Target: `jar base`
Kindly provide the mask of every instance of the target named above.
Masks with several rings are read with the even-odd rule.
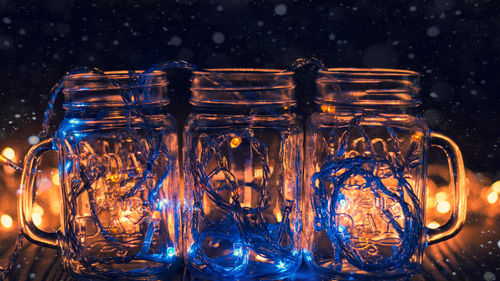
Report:
[[[179,258],[178,260],[169,264],[165,264],[157,262],[145,261],[136,261],[128,263],[112,265],[106,264],[93,264],[88,267],[77,262],[65,262],[64,267],[69,274],[81,280],[109,279],[130,280],[147,280],[170,279],[177,275],[182,276],[182,271],[180,267],[181,262]]]
[[[404,280],[408,280],[408,275],[415,274],[420,270],[420,266],[417,264],[409,264],[393,270],[380,272],[370,272],[361,270],[349,264],[345,264],[340,271],[336,271],[332,268],[335,268],[333,260],[323,260],[320,264],[310,261],[306,259],[308,265],[311,270],[316,274],[336,280],[351,280],[355,279],[368,280]]]
[[[210,273],[201,270],[190,265],[186,266],[190,272],[193,277],[192,281],[193,280],[216,280],[220,281],[221,279],[242,280],[278,280],[287,279],[293,277],[297,271],[301,263],[295,264],[284,265],[282,269],[277,270],[277,266],[273,264],[264,264],[260,262],[254,262],[250,261],[246,267],[244,271],[238,273],[233,275],[227,274]]]

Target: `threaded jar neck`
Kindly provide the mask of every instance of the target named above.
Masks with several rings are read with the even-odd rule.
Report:
[[[191,80],[191,88],[192,96],[190,101],[193,106],[200,107],[255,107],[289,107],[295,105],[294,91],[295,87],[293,80],[293,73],[275,69],[248,69],[236,68],[234,69],[209,69],[205,71],[194,71]]]
[[[327,70],[319,70],[317,80],[316,78],[317,92],[316,102],[321,105],[326,105],[338,107],[381,108],[391,109],[392,108],[408,108],[420,106],[421,102],[418,96],[420,89],[420,77],[419,73],[411,71],[394,69],[356,68],[331,68]]]
[[[167,79],[164,71],[154,71],[150,73],[141,73],[144,71],[109,71],[101,74],[91,72],[67,75],[63,78],[64,108],[68,111],[80,108],[88,109],[91,108],[107,108],[114,107],[118,108],[134,106],[135,107],[148,107],[165,106],[169,101],[167,94]]]

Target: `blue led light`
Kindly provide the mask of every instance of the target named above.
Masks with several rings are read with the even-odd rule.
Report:
[[[174,248],[173,247],[169,247],[167,250],[167,255],[168,257],[172,257],[174,256],[176,252]]]
[[[306,253],[304,257],[307,262],[311,262],[312,261],[312,257],[310,253]]]
[[[239,248],[235,248],[233,252],[233,253],[235,256],[240,257],[243,253],[242,249],[240,246]]]
[[[347,201],[344,199],[340,200],[339,199],[339,203],[341,207],[346,208],[347,206]]]
[[[342,225],[338,227],[339,231],[341,232],[345,232],[346,228],[345,230],[345,226]]]
[[[186,162],[190,163],[189,170],[197,187],[193,191],[196,195],[192,213],[190,230],[193,236],[194,244],[188,253],[189,262],[198,270],[217,276],[234,276],[243,273],[249,266],[250,262],[263,263],[272,263],[281,272],[297,265],[300,256],[296,250],[297,242],[290,226],[290,216],[298,201],[290,200],[285,200],[281,210],[282,220],[276,224],[265,220],[262,214],[272,206],[268,203],[269,184],[271,173],[267,156],[267,147],[265,143],[255,137],[250,130],[239,130],[231,129],[218,132],[204,139],[204,144],[199,155],[194,153],[198,150],[190,147],[185,156]],[[239,196],[234,188],[240,185],[227,163],[226,157],[219,148],[230,143],[236,134],[243,140],[251,144],[252,153],[262,168],[262,182],[258,184],[253,183],[251,187],[257,191],[259,195],[258,203],[251,207],[242,207]],[[213,258],[203,245],[209,241],[213,242],[222,240],[233,243],[229,253],[224,254],[224,258]],[[218,221],[210,221],[206,219],[206,215],[202,200],[211,200],[225,216]],[[224,179],[224,185],[218,186],[213,179],[218,174],[228,174]],[[229,200],[220,195],[220,189],[234,190]],[[251,251],[263,259],[252,261]],[[248,214],[255,214],[258,219],[251,223]],[[202,218],[207,225],[202,228],[198,226]],[[215,162],[215,168],[209,165],[213,158]],[[205,195],[209,199],[203,199]]]
[[[420,201],[412,187],[406,179],[406,174],[409,168],[407,164],[413,161],[402,161],[398,158],[391,158],[393,154],[378,155],[371,150],[365,155],[352,156],[346,153],[349,136],[353,130],[362,131],[359,124],[364,115],[354,118],[340,140],[335,140],[338,145],[335,153],[330,155],[322,165],[320,171],[313,174],[310,183],[313,189],[313,209],[315,213],[316,231],[325,229],[329,239],[334,246],[338,264],[337,271],[342,271],[342,260],[346,260],[350,265],[369,272],[384,272],[403,268],[408,265],[420,242],[422,226]],[[361,218],[363,225],[354,225],[352,217],[359,211],[348,204],[345,193],[352,194],[353,190],[367,195],[369,199],[364,206],[372,206],[378,199],[383,198],[400,206],[403,223],[398,222],[389,208],[382,205],[379,215],[396,231],[392,234],[400,241],[397,246],[392,247],[392,253],[383,254],[378,252],[377,241],[370,236],[373,231],[373,219],[371,214],[365,214],[365,219]],[[391,127],[386,123],[385,128],[390,136],[396,152],[400,151],[399,145],[400,141]],[[383,184],[386,178],[395,179],[398,185],[390,188]],[[409,157],[419,158],[418,150],[408,152]],[[362,179],[359,183],[353,184],[353,178]],[[363,131],[367,144],[372,142]],[[380,169],[387,170],[384,174],[380,173]],[[330,186],[334,188],[329,191]],[[366,255],[367,251],[371,256]]]
[[[83,73],[102,77],[105,87],[109,87],[121,95],[124,107],[115,108],[113,103],[104,105],[109,107],[99,111],[99,119],[107,119],[107,110],[117,110],[126,122],[116,124],[119,130],[101,133],[100,123],[89,126],[88,118],[94,116],[92,109],[88,109],[92,102],[77,105],[71,101],[65,104],[67,110],[65,120],[59,127],[55,139],[58,146],[62,142],[68,153],[75,155],[77,159],[65,159],[65,164],[60,166],[70,179],[69,193],[66,204],[67,210],[65,220],[65,251],[77,262],[97,276],[116,277],[131,275],[143,276],[158,273],[180,263],[180,258],[176,249],[180,230],[179,217],[174,217],[175,233],[169,233],[170,229],[161,219],[145,220],[145,216],[152,213],[155,217],[160,218],[161,211],[168,207],[179,207],[176,201],[169,202],[163,190],[163,186],[173,174],[172,157],[176,152],[171,150],[166,138],[171,132],[168,123],[153,122],[149,116],[151,107],[157,104],[141,104],[136,101],[146,100],[150,92],[148,85],[152,82],[150,73],[175,68],[193,68],[180,60],[157,65],[139,74],[129,70],[129,78],[124,85],[120,80],[109,77],[102,70],[85,67],[72,70],[67,75]],[[103,152],[98,146],[102,143],[127,142],[127,149],[119,145],[106,147],[105,154],[109,148],[120,150],[118,157],[127,150],[132,155],[143,155],[142,159],[134,160],[140,169],[128,170],[125,176],[113,181],[113,189],[120,190],[110,195],[109,205],[120,203],[113,211],[120,210],[110,218],[102,215],[103,202],[99,200],[95,190],[95,183],[115,173],[109,173],[97,159]],[[84,223],[94,225],[107,248],[116,248],[120,254],[101,255],[99,251],[87,251],[80,241],[79,225],[75,222],[79,216],[82,200],[87,200],[85,207],[91,211]],[[49,106],[45,112],[40,140],[49,136],[49,126],[54,113],[54,105],[65,84],[62,78],[52,90]],[[119,228],[116,223],[121,216],[133,223],[128,230]],[[142,268],[128,270],[127,264],[137,262],[145,264]],[[133,245],[123,241],[121,235],[137,235],[141,236],[134,236]],[[80,85],[76,92],[89,90]],[[161,243],[171,246],[160,251]],[[99,264],[112,265],[107,269],[103,269]],[[155,261],[163,264],[151,264],[147,261]],[[126,207],[130,214],[124,215]],[[108,166],[116,163],[109,160]],[[166,240],[160,243],[157,238]],[[138,245],[141,251],[135,251]],[[115,167],[118,173],[120,168]]]

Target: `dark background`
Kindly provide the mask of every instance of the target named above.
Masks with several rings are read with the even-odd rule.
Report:
[[[120,0],[112,1],[38,0],[34,1],[0,0],[0,148],[16,143],[25,152],[28,147],[28,137],[39,133],[51,86],[66,72],[76,66],[94,66],[104,70],[131,69],[144,69],[155,63],[175,59],[183,59],[203,67],[261,67],[286,68],[297,58],[315,55],[330,67],[384,67],[410,69],[422,73],[422,113],[431,129],[447,134],[457,142],[464,154],[466,166],[476,172],[484,172],[494,180],[500,179],[500,126],[498,110],[500,106],[497,90],[500,85],[499,57],[500,53],[500,4],[497,0],[373,1],[365,0],[333,1],[276,1],[222,0],[140,1]],[[188,110],[188,73],[178,73],[171,76],[171,94],[174,100],[173,112],[180,119]],[[306,104],[308,97],[306,91],[299,91],[301,103],[299,111],[306,114],[314,109],[313,103]]]

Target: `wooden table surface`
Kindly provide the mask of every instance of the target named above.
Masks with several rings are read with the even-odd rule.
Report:
[[[425,251],[425,256],[422,271],[408,278],[408,280],[479,280],[500,280],[500,217],[492,218],[476,215],[469,215],[465,226],[457,236],[444,242],[430,246]],[[14,269],[6,279],[11,280],[74,280],[62,267],[61,254],[58,250],[40,247],[25,240],[24,244]],[[15,232],[5,233],[1,236],[0,252],[1,260],[4,264],[11,253],[15,238]],[[313,275],[304,265],[293,280],[323,280],[320,276]],[[192,280],[189,274],[181,270],[175,280]]]

